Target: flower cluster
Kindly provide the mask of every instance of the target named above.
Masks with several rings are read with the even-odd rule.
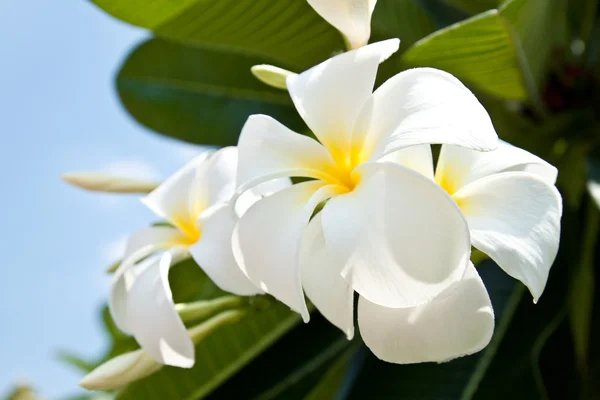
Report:
[[[427,68],[413,69],[398,73],[373,92],[378,66],[398,50],[400,40],[394,39],[366,45],[375,0],[352,1],[308,0],[315,10],[344,34],[351,49],[299,74],[269,69],[287,88],[296,108],[316,138],[293,132],[267,115],[251,115],[242,130],[237,146],[203,154],[154,190],[142,201],[171,225],[142,229],[130,238],[124,259],[114,276],[109,305],[118,328],[134,336],[144,351],[128,358],[145,361],[153,372],[158,363],[188,368],[194,364],[194,344],[173,301],[168,281],[169,267],[176,261],[190,255],[219,288],[243,297],[267,292],[310,321],[305,297],[351,340],[354,334],[354,300],[357,293],[357,319],[363,341],[380,359],[395,363],[442,362],[479,351],[491,340],[495,317],[486,288],[470,260],[472,246],[488,255],[508,274],[526,284],[536,302],[541,295],[558,248],[562,200],[554,185],[558,170],[536,156],[499,140],[486,110],[462,83],[444,71]],[[435,166],[430,144],[443,144]],[[97,376],[106,376],[98,373],[86,383],[93,387]],[[294,184],[288,178],[305,178]]]

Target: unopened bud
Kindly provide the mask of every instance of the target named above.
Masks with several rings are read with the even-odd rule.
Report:
[[[98,172],[76,172],[62,175],[62,179],[74,186],[91,191],[117,193],[149,193],[155,189],[159,184],[155,182],[139,180],[137,179],[120,177]]]
[[[102,364],[85,376],[80,382],[81,387],[91,390],[110,390],[120,388],[132,382],[139,380],[152,374],[161,369],[163,365],[155,360],[141,349],[134,351],[122,354]]]
[[[229,310],[221,313],[194,327],[187,330],[195,345],[199,343],[216,329],[224,325],[238,322],[241,319],[245,316],[246,312],[245,310]]]
[[[246,303],[246,299],[236,296],[231,295],[209,300],[204,300],[188,303],[176,304],[175,307],[179,315],[184,322],[190,322],[207,318],[225,310],[237,308],[242,306]]]
[[[268,85],[276,88],[281,89],[287,90],[286,80],[289,75],[297,75],[290,71],[284,69],[269,65],[256,65],[251,68],[251,71],[254,76],[262,82]]]

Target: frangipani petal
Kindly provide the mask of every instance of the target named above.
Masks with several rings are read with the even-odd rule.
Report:
[[[232,239],[234,255],[238,264],[254,284],[275,297],[303,316],[304,320],[308,321],[309,317],[302,290],[298,254],[303,233],[316,206],[321,202],[336,193],[337,187],[316,180],[297,184],[263,199],[251,206],[241,218],[236,227]]]
[[[322,229],[320,212],[310,222],[304,233],[300,255],[300,264],[303,287],[307,297],[326,319],[345,333],[350,341],[354,334],[353,309],[353,290],[346,280],[341,276],[341,270],[344,264],[335,259],[333,254],[327,247]]]
[[[479,351],[485,347],[491,339],[494,327],[494,316],[491,302],[485,287],[474,267],[470,264],[463,279],[454,283],[430,302],[422,306],[398,309],[383,307],[370,302],[362,297],[358,300],[358,322],[362,338],[365,343],[378,358],[388,362],[403,364],[426,362],[443,362]]]
[[[194,159],[161,184],[161,185],[141,200],[143,203],[159,216],[186,232],[193,228],[189,226],[191,221],[195,221],[196,215],[191,214],[193,209],[191,191],[196,179],[198,169],[201,169],[210,157],[212,153],[211,151],[206,151]]]
[[[375,81],[378,65],[399,49],[399,39],[390,39],[338,55],[298,75],[287,77],[287,86],[296,107],[301,116],[323,145],[328,148],[334,157],[350,149],[351,136],[355,122],[364,103],[371,97]]]
[[[470,239],[467,224],[455,202],[434,182],[413,170],[391,163],[365,163],[354,172],[360,174],[360,183],[352,192],[331,199],[321,212],[324,235],[328,246],[345,265],[342,274],[359,294],[372,302],[383,306],[399,308],[417,306],[428,302],[453,283],[462,278],[470,255]]]
[[[416,146],[407,147],[393,152],[385,156],[378,161],[393,162],[416,171],[432,180],[434,179],[433,159],[430,145],[414,145]]]
[[[340,31],[346,38],[351,47],[355,49],[367,44],[370,36],[370,31],[371,17],[377,0],[308,0],[308,3],[330,24]]]
[[[473,246],[490,256],[505,272],[524,283],[532,293],[534,301],[538,300],[544,289],[550,268],[557,254],[560,234],[560,221],[562,213],[562,200],[558,191],[555,187],[537,176],[526,172],[505,172],[482,178],[463,187],[453,197],[460,205],[469,224]]]
[[[168,272],[171,265],[172,255],[169,251],[160,256],[155,257],[140,270],[129,291],[127,302],[128,316],[134,337],[143,349],[157,361],[163,364],[186,368],[190,368],[194,363],[194,345],[176,310],[173,301],[168,279]]]
[[[487,112],[474,95],[457,79],[448,73],[430,68],[415,68],[400,73],[391,78],[378,88],[363,109],[356,125],[353,136],[353,147],[363,148],[360,158],[374,160],[401,148],[419,144],[453,144],[484,151],[491,150],[497,146],[497,135]]]
[[[115,323],[120,330],[126,333],[131,333],[131,325],[127,312],[127,298],[133,282],[136,278],[141,268],[144,268],[144,262],[148,262],[147,260],[140,263],[140,261],[159,251],[167,249],[175,246],[184,239],[183,235],[176,229],[168,227],[150,227],[134,233],[127,242],[125,254],[123,261],[113,276],[108,304],[111,315]]]
[[[237,219],[232,208],[226,204],[214,206],[203,212],[198,221],[202,228],[202,235],[199,241],[190,247],[189,251],[194,259],[214,283],[223,290],[229,292],[243,296],[258,294],[262,292],[246,276],[238,266],[234,258],[231,245],[231,238]]]
[[[488,152],[481,152],[458,146],[448,145],[442,146],[436,170],[436,181],[453,193],[465,185],[480,178],[501,172],[512,171],[523,171],[537,175],[552,185],[555,184],[558,172],[555,167],[533,154],[498,139],[498,146],[495,150]]]
[[[279,178],[292,176],[318,178],[320,179],[327,178],[325,171],[335,168],[335,162],[325,148],[315,140],[292,131],[271,117],[264,115],[251,115],[242,129],[238,145],[240,153],[237,188],[238,194],[260,183]]]
[[[210,207],[228,202],[232,197],[235,191],[236,177],[238,161],[238,149],[232,146],[223,148],[215,152],[197,171],[196,179],[190,189],[190,204],[191,208],[190,213],[195,219],[202,212]]]

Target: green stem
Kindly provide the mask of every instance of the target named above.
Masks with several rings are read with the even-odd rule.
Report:
[[[175,307],[182,320],[185,322],[189,322],[207,318],[225,310],[237,308],[246,304],[246,299],[238,296],[224,296],[219,298],[208,300],[198,301],[190,303],[178,304]]]
[[[195,344],[199,343],[219,327],[227,324],[236,323],[246,315],[246,310],[228,310],[230,311],[225,311],[192,328],[188,329],[188,333]]]

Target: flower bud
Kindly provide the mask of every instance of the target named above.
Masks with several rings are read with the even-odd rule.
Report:
[[[132,382],[148,376],[161,369],[163,365],[159,363],[141,349],[123,354],[122,354],[102,364],[85,376],[80,382],[80,386],[90,390],[108,390],[120,388]]]
[[[255,77],[264,83],[275,88],[287,90],[286,80],[289,75],[297,75],[290,71],[284,69],[269,65],[256,65],[251,68],[251,71]]]
[[[62,179],[74,186],[91,191],[117,193],[150,193],[159,185],[155,182],[146,181],[130,178],[120,177],[98,172],[75,172],[62,175]]]

